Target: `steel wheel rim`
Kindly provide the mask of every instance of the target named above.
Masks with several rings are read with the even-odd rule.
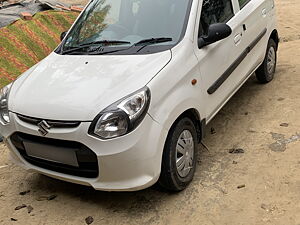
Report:
[[[276,59],[276,52],[274,48],[275,47],[271,47],[268,52],[267,61],[267,69],[269,74],[271,74],[275,71]]]
[[[184,130],[180,135],[177,142],[176,147],[176,155],[175,153],[176,161],[176,166],[179,176],[183,178],[187,176],[193,167],[194,151],[194,140],[192,134],[189,130]]]

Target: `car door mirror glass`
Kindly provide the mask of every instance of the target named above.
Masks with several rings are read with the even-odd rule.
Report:
[[[211,24],[208,29],[207,35],[202,35],[204,36],[199,37],[198,42],[198,47],[201,48],[226,38],[231,35],[232,31],[232,30],[227,24],[223,23],[218,23],[214,24]]]

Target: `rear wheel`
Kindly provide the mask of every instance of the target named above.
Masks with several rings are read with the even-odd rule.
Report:
[[[184,117],[178,121],[173,126],[170,131],[166,142],[163,155],[161,177],[160,175],[159,182],[160,186],[168,190],[175,191],[180,191],[186,188],[192,180],[194,176],[196,166],[197,146],[197,134],[195,126],[192,120],[186,117]]]
[[[268,43],[267,51],[262,65],[258,68],[256,72],[256,76],[257,78],[260,83],[268,83],[273,80],[276,69],[277,59],[277,46],[274,40],[272,39],[270,39]]]

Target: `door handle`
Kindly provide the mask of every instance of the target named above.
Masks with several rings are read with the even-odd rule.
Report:
[[[266,17],[267,13],[267,10],[264,8],[262,11],[262,16],[265,17]]]
[[[243,33],[239,33],[235,35],[234,39],[234,43],[237,45],[241,42],[242,34]]]

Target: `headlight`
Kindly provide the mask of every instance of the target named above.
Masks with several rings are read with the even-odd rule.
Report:
[[[8,98],[9,94],[12,84],[13,83],[11,83],[0,90],[0,122],[5,125],[6,124],[8,124],[10,122],[8,106]]]
[[[94,120],[91,125],[89,129],[89,134],[98,136],[103,139],[109,139],[121,136],[126,134],[130,132],[136,128],[141,122],[144,118],[147,112],[150,102],[150,90],[146,87],[128,96],[113,104],[101,112]]]

